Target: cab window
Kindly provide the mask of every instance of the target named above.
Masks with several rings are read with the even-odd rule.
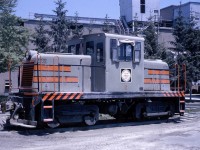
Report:
[[[136,62],[140,62],[141,52],[141,42],[127,42],[127,41],[123,43],[124,42],[120,42],[116,39],[111,39],[110,42],[111,55],[111,59],[115,62],[124,61],[132,61],[138,63]]]
[[[133,50],[133,46],[131,44],[127,43],[121,43],[119,47],[118,48],[118,56],[119,60],[124,61],[131,61],[132,60]]]
[[[86,55],[93,55],[94,51],[94,42],[92,41],[88,41],[90,42],[86,42]]]
[[[96,61],[99,62],[103,62],[103,43],[97,43],[96,47],[97,49],[96,54],[97,52],[96,57]]]
[[[72,53],[75,54],[75,45],[70,45],[68,48],[68,53]]]
[[[138,63],[139,61],[140,63],[141,53],[141,42],[136,42],[135,44],[134,57],[134,62]]]
[[[76,53],[77,55],[80,54],[80,44],[77,44],[76,47]]]
[[[78,45],[70,45],[68,48],[68,53],[72,53],[78,55],[76,54],[80,54],[80,44],[76,44]]]
[[[114,62],[118,62],[119,61],[118,56],[118,51],[117,40],[115,39],[111,39],[110,42],[110,49],[111,55],[110,53],[111,58]]]

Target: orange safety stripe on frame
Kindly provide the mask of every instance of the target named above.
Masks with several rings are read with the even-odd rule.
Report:
[[[76,93],[75,93],[68,98],[70,99],[74,99],[74,97],[78,94]]]
[[[175,96],[178,97],[179,97],[178,93],[175,93]]]
[[[181,93],[179,91],[178,93],[179,97],[182,97]]]
[[[83,94],[84,93],[82,93],[78,94],[78,96],[74,99],[80,99]]]
[[[170,84],[170,81],[167,79],[158,79],[150,78],[146,78],[145,80],[144,78],[144,83],[147,84]]]
[[[151,75],[169,75],[169,71],[165,70],[148,70],[148,74]]]
[[[39,78],[39,82],[48,83],[56,83],[54,82],[58,83],[59,82],[58,78],[59,79],[58,77],[38,77],[34,76],[33,78],[33,82],[38,82],[38,78]],[[76,77],[60,77],[60,82],[74,83],[78,83],[79,81],[80,80]]]
[[[68,97],[70,96],[70,93],[68,93],[61,99],[65,100],[69,98]]]
[[[47,93],[42,99],[43,101],[47,100],[47,99],[51,94],[52,93]]]
[[[165,97],[168,95],[164,92],[162,92]]]
[[[162,94],[166,97],[182,97],[180,93],[181,92],[162,92]]]
[[[56,100],[62,99],[60,98],[64,95],[62,93],[57,96],[59,97],[56,97]]]
[[[181,93],[184,98],[185,96],[185,92],[183,90]]]
[[[38,70],[41,71],[60,71],[58,70],[66,72],[71,72],[71,67],[69,66],[57,66],[43,65],[38,65]],[[34,71],[37,71],[37,65],[34,66]]]
[[[57,95],[57,93],[55,93],[47,100],[53,100]]]
[[[172,97],[174,97],[174,94],[171,92],[169,92],[169,95]]]
[[[42,100],[44,101],[47,100],[51,100],[49,101],[56,100],[71,100],[76,99],[77,100],[81,98],[83,94],[84,93],[49,93],[45,94]]]

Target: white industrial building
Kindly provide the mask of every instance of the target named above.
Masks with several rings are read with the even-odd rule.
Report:
[[[157,21],[160,13],[160,0],[119,0],[120,10],[120,16],[125,18],[128,23],[134,21],[134,20],[141,21],[148,21],[149,18],[152,17]]]
[[[183,4],[179,7],[181,8],[178,7],[180,6],[176,7],[175,6],[174,13],[174,17],[173,19],[177,18],[179,10],[180,8],[181,12],[182,10],[182,15],[183,15],[186,21],[188,21],[189,18],[194,17],[194,21],[196,22],[196,26],[199,27],[200,27],[200,2],[190,2]]]
[[[197,27],[200,27],[200,2],[187,2],[189,3],[182,4],[178,6],[172,5],[165,8],[161,9],[161,17],[163,21],[167,21],[170,22],[170,20],[173,24],[174,20],[178,17],[178,12],[181,11],[182,15],[184,18],[186,22],[192,17],[193,17]]]

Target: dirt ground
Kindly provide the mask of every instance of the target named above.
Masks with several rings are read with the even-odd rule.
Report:
[[[12,149],[17,150],[39,150],[50,149],[59,150],[63,149],[70,150],[131,150],[153,150],[157,149],[162,150],[187,150],[185,149],[194,150],[200,150],[200,103],[188,103],[186,109],[187,107],[187,113],[182,117],[177,116],[168,120],[158,120],[139,122],[117,122],[113,120],[107,120],[101,121],[98,125],[91,127],[84,127],[79,125],[67,126],[56,129],[26,129],[18,128],[2,129],[0,132],[0,150],[8,150]],[[0,114],[0,122],[6,118],[6,114]]]

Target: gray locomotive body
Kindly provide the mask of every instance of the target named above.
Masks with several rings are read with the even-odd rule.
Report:
[[[175,114],[183,115],[185,105],[184,92],[170,90],[169,68],[167,64],[160,60],[144,60],[144,39],[140,37],[135,37],[131,36],[100,33],[101,34],[86,35],[81,38],[77,38],[71,39],[68,43],[68,53],[38,53],[30,50],[20,69],[19,92],[10,97],[13,103],[11,111],[10,124],[29,127],[35,127],[40,124],[46,123],[51,127],[55,127],[63,123],[84,122],[88,125],[94,125],[99,118],[99,113],[103,113],[108,114],[117,118],[126,118],[141,119],[145,117],[156,117],[165,116],[169,117]]]

